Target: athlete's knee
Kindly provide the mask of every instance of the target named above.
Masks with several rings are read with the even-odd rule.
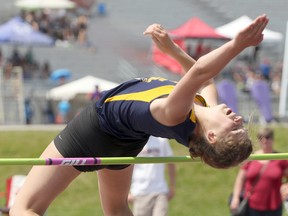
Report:
[[[111,208],[107,208],[103,209],[104,211],[104,215],[107,216],[133,216],[133,215],[128,205],[126,206],[119,206]]]
[[[9,216],[39,216],[41,215],[35,212],[31,209],[28,209],[26,208],[13,205],[10,209],[9,212]]]
[[[9,211],[9,216],[18,216],[16,215],[20,216],[21,214],[21,216],[24,215],[25,210],[23,209],[22,211],[19,209],[13,206],[12,206]]]
[[[20,215],[21,215],[21,214],[17,208],[18,207],[12,206],[9,211],[9,216],[16,216],[17,214]]]
[[[11,211],[10,209],[9,216],[40,216],[40,215],[36,213],[31,210],[26,210],[18,212],[14,212],[13,210]]]

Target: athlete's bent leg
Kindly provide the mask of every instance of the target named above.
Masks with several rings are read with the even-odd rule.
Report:
[[[74,167],[66,166],[34,166],[29,173],[26,179],[24,184],[17,195],[15,202],[10,211],[10,216],[26,216],[43,215],[53,200],[80,174]],[[62,158],[62,156],[55,147],[54,142],[52,142],[46,149],[41,156],[41,158]]]
[[[122,170],[112,170],[104,169],[98,171],[98,178],[99,190],[101,201],[102,206],[105,216],[131,216],[133,215],[129,207],[127,199],[130,188],[133,167],[132,165]]]

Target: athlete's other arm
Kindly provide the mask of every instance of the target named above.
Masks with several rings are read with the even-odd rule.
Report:
[[[196,61],[190,56],[171,39],[168,33],[165,28],[159,24],[153,24],[149,26],[148,26],[146,30],[142,33],[145,35],[150,35],[153,41],[156,45],[160,51],[170,56],[176,60],[182,67],[185,72],[185,73],[194,65]]]
[[[162,25],[158,24],[152,24],[145,30],[143,34],[146,35],[150,35],[153,41],[157,46],[159,50],[175,59],[182,67],[185,72],[186,73],[196,62],[196,60],[194,59],[189,55],[180,47],[175,43],[173,41],[166,30]],[[200,94],[204,97],[208,105],[211,106],[217,105],[218,97],[217,91],[214,83],[213,79],[211,79],[206,82],[203,85],[199,91]]]

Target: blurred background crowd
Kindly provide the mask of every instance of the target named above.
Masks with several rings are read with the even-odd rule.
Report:
[[[166,2],[168,9],[167,13],[160,15],[147,6],[150,2],[129,4],[129,0],[121,2],[93,0],[83,0],[35,1],[34,5],[24,0],[1,2],[3,12],[0,18],[0,66],[1,70],[0,119],[0,124],[6,125],[17,124],[65,124],[85,106],[91,102],[90,95],[97,94],[127,79],[144,76],[159,76],[170,79],[179,80],[183,72],[179,65],[161,53],[146,39],[141,34],[146,26],[154,22],[162,23],[169,31],[176,42],[190,55],[196,59],[209,52],[233,37],[222,29],[227,25],[240,20],[252,18],[262,13],[264,8],[270,18],[270,23],[261,46],[247,50],[230,63],[216,80],[220,101],[227,104],[242,115],[246,116],[246,122],[252,121],[268,124],[275,122],[286,122],[287,118],[279,113],[284,58],[284,37],[285,33],[284,22],[280,25],[285,13],[281,11],[276,13],[270,8],[264,7],[256,8],[257,1],[248,2],[254,10],[248,10],[245,6],[247,2],[241,2],[241,7],[236,8],[230,3],[224,4],[207,0],[191,2],[186,0],[182,0],[176,4],[172,1]],[[230,33],[236,32],[243,27],[238,23]],[[178,20],[173,18],[173,14],[182,10],[181,15]],[[137,8],[146,8],[144,11],[137,11]],[[280,0],[273,4],[283,4]]]

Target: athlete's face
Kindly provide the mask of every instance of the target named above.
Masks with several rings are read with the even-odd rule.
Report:
[[[221,104],[214,107],[211,107],[211,124],[212,128],[215,132],[218,137],[228,136],[239,137],[246,135],[247,132],[245,128],[244,130],[243,123],[243,118],[235,113],[228,107],[224,104]]]

